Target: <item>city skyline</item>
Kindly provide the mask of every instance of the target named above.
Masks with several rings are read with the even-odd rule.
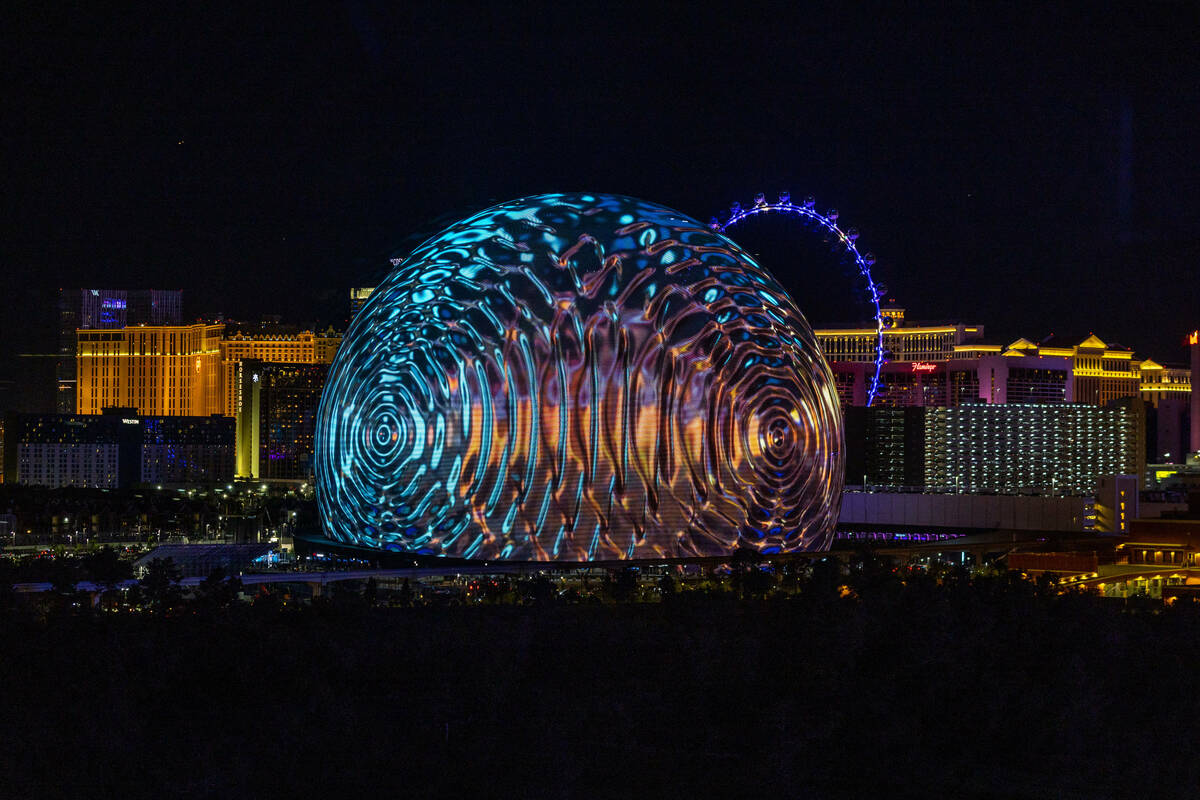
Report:
[[[3,380],[18,372],[17,352],[47,352],[37,307],[62,285],[177,286],[185,291],[188,315],[222,312],[237,319],[276,313],[308,321],[342,314],[345,287],[367,285],[388,271],[388,258],[470,210],[541,191],[596,189],[643,196],[704,220],[759,191],[815,195],[823,210],[836,206],[879,258],[877,271],[912,317],[980,319],[1001,337],[1096,334],[1163,361],[1181,361],[1200,299],[1191,271],[1200,239],[1196,163],[1184,157],[1199,117],[1198,58],[1173,7],[1142,7],[1114,19],[1055,11],[963,13],[936,20],[897,20],[817,6],[771,23],[685,20],[650,12],[645,43],[628,47],[620,29],[574,39],[563,31],[588,29],[589,20],[555,17],[464,21],[350,3],[317,20],[259,18],[250,13],[26,20],[9,31],[8,57],[22,77],[7,128],[10,190],[4,258],[10,307],[0,357]],[[785,225],[744,238],[808,312],[801,284],[770,250],[794,238]],[[489,47],[529,36],[542,49]],[[113,55],[103,48],[117,39],[134,45]]]
[[[431,4],[344,0],[323,6],[18,4],[0,29],[6,100],[0,128],[0,620],[6,627],[0,797],[353,795],[966,797],[1189,796],[1200,783],[1192,682],[1200,652],[1200,199],[1200,19],[1190,4],[772,4]]]

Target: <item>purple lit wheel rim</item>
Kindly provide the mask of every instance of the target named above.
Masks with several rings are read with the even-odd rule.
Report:
[[[873,309],[876,326],[876,356],[874,360],[875,371],[868,390],[867,405],[872,405],[882,387],[881,380],[882,367],[885,362],[883,336],[885,326],[879,300],[887,293],[873,278],[870,268],[874,263],[874,255],[860,253],[855,243],[859,234],[852,228],[845,231],[837,225],[838,212],[834,209],[823,215],[815,210],[815,202],[809,197],[800,205],[792,203],[788,194],[783,192],[777,202],[769,203],[761,193],[756,197],[753,205],[743,209],[739,203],[734,203],[731,207],[730,217],[723,222],[714,216],[708,227],[724,235],[731,228],[748,218],[762,214],[777,213],[798,217],[812,221],[834,235],[851,256],[865,282]]]

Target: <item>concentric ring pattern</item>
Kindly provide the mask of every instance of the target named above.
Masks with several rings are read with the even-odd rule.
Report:
[[[325,534],[335,541],[374,548],[482,559],[585,561],[722,555],[741,545],[767,553],[828,548],[837,516],[843,479],[842,422],[832,376],[805,318],[773,277],[728,238],[671,209],[624,196],[555,193],[510,201],[464,219],[421,245],[379,286],[355,318],[331,367],[317,419],[316,466],[318,500]]]

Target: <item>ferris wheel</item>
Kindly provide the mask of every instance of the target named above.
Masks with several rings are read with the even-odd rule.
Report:
[[[729,215],[724,221],[717,217],[710,219],[709,228],[725,235],[741,222],[758,215],[777,214],[799,218],[813,223],[831,234],[834,242],[852,258],[864,283],[875,321],[875,346],[874,373],[867,391],[867,405],[871,406],[882,389],[881,374],[885,362],[884,331],[892,322],[883,316],[879,301],[888,294],[886,287],[873,279],[871,268],[875,263],[874,254],[860,252],[857,246],[858,232],[855,228],[842,229],[837,223],[839,215],[835,208],[823,214],[815,210],[815,200],[810,196],[798,204],[791,201],[790,192],[780,192],[777,202],[768,202],[764,193],[758,193],[749,207],[743,207],[739,201],[731,205]]]

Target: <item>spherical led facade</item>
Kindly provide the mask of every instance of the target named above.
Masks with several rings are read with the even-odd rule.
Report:
[[[336,542],[373,548],[481,559],[592,561],[720,556],[741,545],[766,553],[827,549],[837,517],[843,480],[842,423],[833,377],[802,314],[773,277],[732,241],[678,212],[634,198],[595,194],[553,194],[513,200],[464,219],[422,244],[386,278],[356,316],[331,366],[316,422],[317,493],[324,534]]]

